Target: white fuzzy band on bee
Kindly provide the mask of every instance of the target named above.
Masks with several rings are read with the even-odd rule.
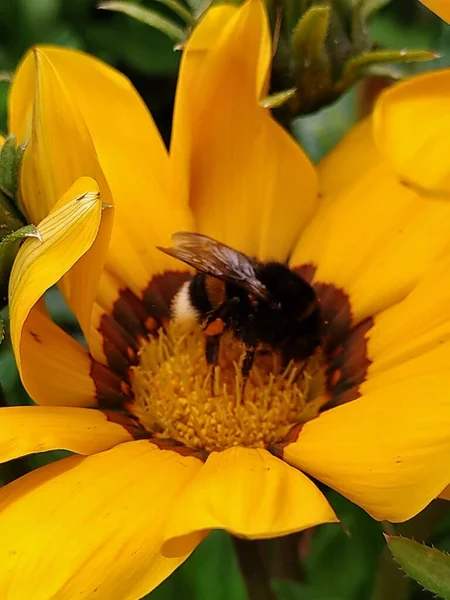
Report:
[[[177,322],[198,320],[200,315],[193,305],[190,296],[190,281],[186,281],[181,287],[173,299],[171,307],[172,318]]]

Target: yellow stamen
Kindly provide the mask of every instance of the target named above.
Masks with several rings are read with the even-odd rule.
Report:
[[[131,409],[145,428],[162,437],[170,437],[192,448],[212,451],[238,445],[249,447],[265,447],[281,439],[293,425],[316,417],[325,400],[323,396],[324,380],[320,352],[301,364],[292,362],[283,367],[277,353],[270,352],[257,354],[248,381],[243,380],[241,369],[246,347],[228,332],[222,335],[218,366],[207,366],[205,355],[205,339],[199,325],[188,329],[172,322],[166,331],[161,329],[156,336],[145,342],[140,350],[138,366],[133,368],[132,381],[134,400]]]

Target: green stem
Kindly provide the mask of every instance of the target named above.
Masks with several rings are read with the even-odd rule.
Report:
[[[2,191],[0,187],[0,239],[3,239],[7,235],[21,228],[25,224],[16,208],[14,207],[12,203]]]
[[[244,579],[248,595],[249,600],[277,600],[276,595],[271,587],[268,572],[263,562],[260,551],[260,547],[257,541],[252,541],[239,538],[233,538],[233,540],[240,569]]]

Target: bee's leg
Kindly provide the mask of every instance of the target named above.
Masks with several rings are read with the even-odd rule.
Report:
[[[212,325],[215,327],[215,323],[218,321],[225,323],[230,313],[234,310],[235,306],[239,303],[239,298],[234,297],[223,303],[214,309],[208,314],[203,326],[204,331],[208,335],[207,331]]]
[[[211,369],[210,376],[210,390],[211,396],[215,396],[215,376],[216,376],[214,367],[218,364],[219,358],[220,344],[221,334],[207,336],[205,342],[205,356],[207,364]]]
[[[256,350],[256,346],[246,346],[246,351],[242,365],[241,370],[242,383],[241,390],[242,397],[244,397],[247,383],[252,366],[255,358]]]
[[[203,325],[203,332],[206,338],[205,345],[205,352],[208,365],[216,365],[218,361],[220,345],[220,339],[222,334],[225,330],[227,325],[226,320],[232,307],[236,304],[232,301],[223,304],[210,313]]]
[[[205,346],[205,354],[206,360],[208,365],[213,366],[217,365],[219,356],[221,334],[216,335],[211,335],[206,337]]]
[[[246,349],[246,353],[243,361],[242,366],[241,372],[244,380],[244,385],[248,378],[255,358],[256,350],[256,346],[248,346]]]

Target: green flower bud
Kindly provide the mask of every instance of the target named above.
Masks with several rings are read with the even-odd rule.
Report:
[[[279,38],[273,66],[272,83],[272,95],[263,101],[264,106],[273,108],[280,107],[280,100],[285,90],[291,92],[285,100],[284,110],[292,116],[296,116],[313,112],[333,102],[357,81],[369,75],[391,75],[392,63],[416,62],[432,60],[438,56],[434,53],[421,50],[381,50],[373,47],[368,36],[367,18],[381,5],[380,0],[370,0],[355,2],[348,0],[341,0],[330,3],[320,3],[303,2],[304,9],[296,21],[291,21],[298,16],[292,9],[291,0],[282,0],[281,10],[274,19],[274,28],[279,28]]]

